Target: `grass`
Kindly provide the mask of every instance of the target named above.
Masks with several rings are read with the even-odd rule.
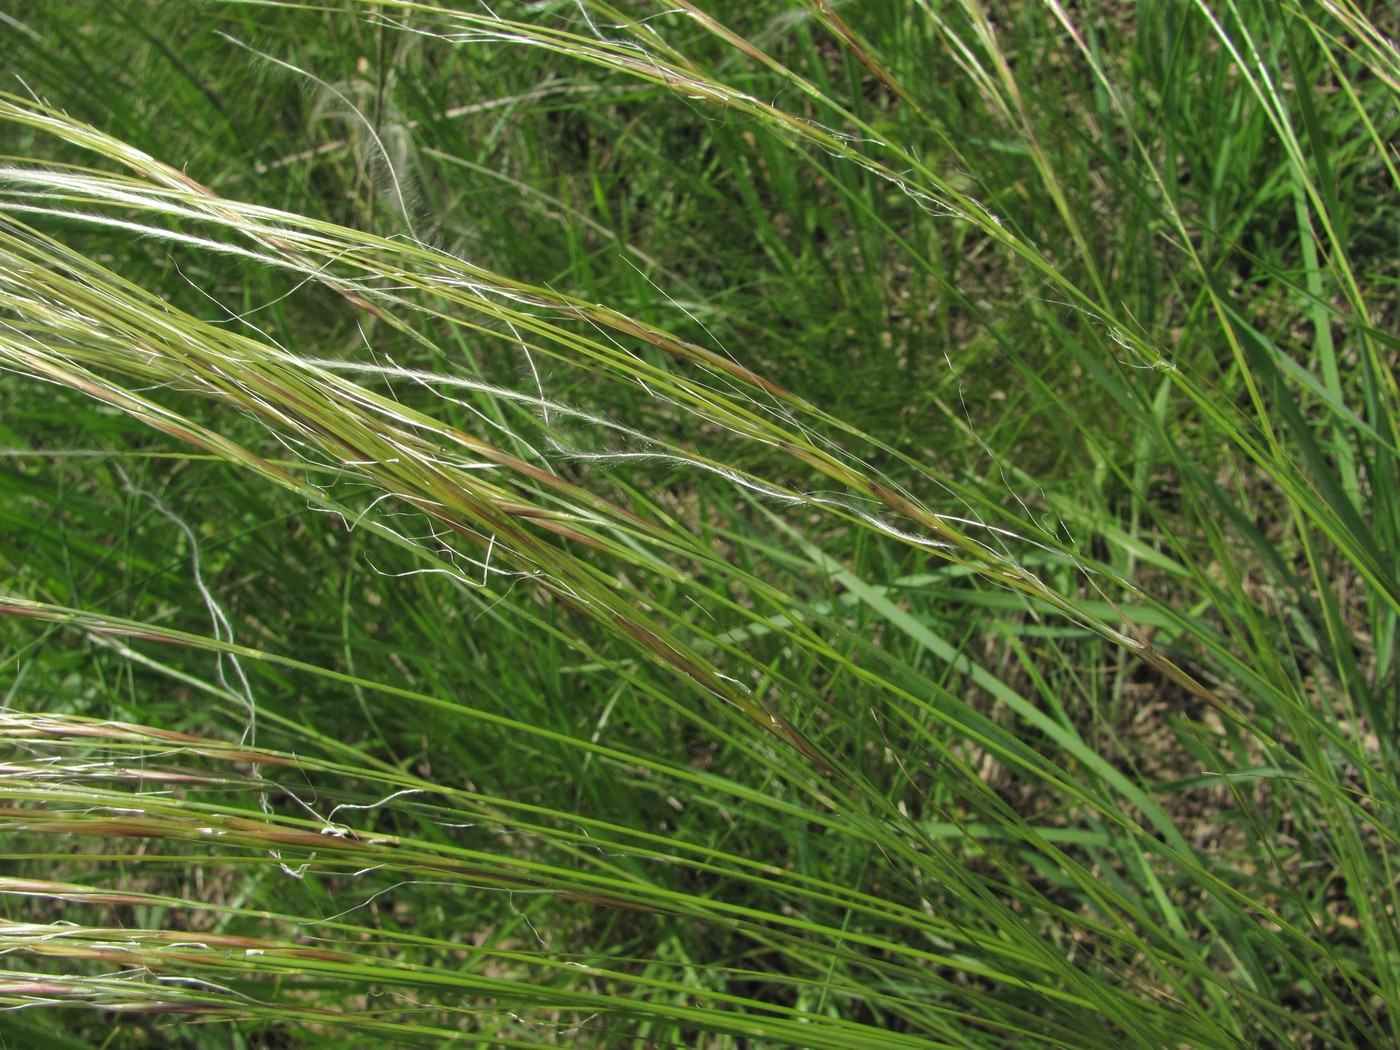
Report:
[[[12,6],[0,122],[0,572],[3,714],[0,1037],[26,1046],[485,1046],[1358,1048],[1400,1043],[1396,620],[1400,607],[1400,395],[1396,386],[1399,30],[1382,5],[1200,1],[1188,4],[907,2],[704,4],[205,3],[124,3]]]

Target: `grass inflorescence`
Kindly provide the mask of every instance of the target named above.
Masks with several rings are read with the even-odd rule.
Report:
[[[224,2],[24,5],[0,17],[11,45],[0,90],[0,614],[3,645],[0,1035],[32,1046],[464,1044],[485,1046],[1356,1048],[1400,1043],[1396,619],[1400,609],[1400,393],[1397,389],[1400,61],[1383,5],[929,0],[518,4]]]

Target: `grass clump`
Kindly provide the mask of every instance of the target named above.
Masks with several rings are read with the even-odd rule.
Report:
[[[1396,26],[1354,4],[1189,4],[917,3],[609,4],[229,3],[20,5],[4,18],[14,45],[0,107],[0,321],[5,709],[3,955],[1,1035],[52,1046],[417,1044],[753,1047],[1370,1047],[1400,1041],[1396,900],[1397,320]]]

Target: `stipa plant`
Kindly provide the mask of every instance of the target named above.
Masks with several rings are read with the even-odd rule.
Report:
[[[212,5],[213,24],[182,37],[156,10],[19,17],[30,96],[0,98],[15,157],[0,171],[0,352],[10,372],[7,565],[6,821],[19,865],[5,882],[8,1004],[94,1007],[139,1018],[113,1040],[177,1039],[166,1012],[229,1020],[241,1038],[324,1044],[457,1037],[487,1045],[1362,1047],[1396,1039],[1395,467],[1394,273],[1365,247],[1395,215],[1392,138],[1400,63],[1380,28],[1354,7],[1207,6],[1073,14],[1053,1],[989,15],[973,2],[839,9],[816,2],[736,18],[687,3],[634,11],[601,4],[453,10],[427,4]],[[87,65],[134,30],[151,43],[116,103],[61,96],[63,64]],[[196,159],[223,141],[225,171],[181,159],[138,119],[155,84],[170,85]],[[272,107],[347,118],[310,145],[255,111],[278,85],[298,91]],[[57,1043],[89,1021],[49,1010],[9,1024]],[[266,118],[266,143],[233,132]]]

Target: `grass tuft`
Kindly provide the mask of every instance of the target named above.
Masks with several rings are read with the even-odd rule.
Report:
[[[9,861],[0,891],[0,1034],[32,1046],[417,1045],[453,1039],[480,1046],[1349,1048],[1400,1044],[1400,763],[1396,628],[1400,607],[1400,389],[1396,382],[1399,62],[1385,14],[1351,3],[977,3],[537,4],[229,0],[201,5],[20,4],[1,18],[14,45],[0,99],[0,673],[0,820]]]

